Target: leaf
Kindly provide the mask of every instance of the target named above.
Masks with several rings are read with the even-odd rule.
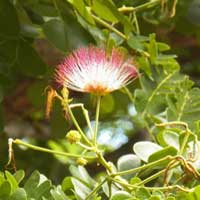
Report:
[[[157,42],[158,51],[163,52],[161,51],[166,51],[170,50],[170,46],[167,44],[159,42]]]
[[[98,43],[101,44],[102,42],[106,42],[106,38],[102,31],[101,30],[101,29],[96,26],[94,26],[87,22],[84,18],[77,14],[77,18],[79,23],[90,33],[97,43],[98,45]]]
[[[51,181],[47,180],[42,183],[36,188],[34,197],[37,199],[40,199],[44,196],[46,192],[50,191],[51,187],[52,186]]]
[[[11,185],[8,181],[4,181],[0,186],[0,200],[2,197],[2,200],[5,199],[7,199],[11,193],[12,187],[11,189]]]
[[[19,45],[18,52],[18,64],[19,68],[23,74],[34,77],[37,76],[44,75],[44,74],[46,71],[46,66],[45,64],[33,48],[26,42],[21,40]]]
[[[68,40],[66,31],[67,33],[67,31],[65,23],[61,20],[55,19],[51,19],[53,20],[50,20],[45,23],[44,22],[43,29],[44,33],[49,41],[53,44],[59,49],[62,51],[67,51],[68,47]]]
[[[9,199],[10,200],[27,200],[27,196],[25,190],[23,188],[20,188],[16,189]]]
[[[194,128],[194,124],[200,119],[200,111],[199,107],[200,103],[200,89],[198,88],[194,88],[190,89],[193,83],[187,78],[185,78],[185,79],[177,90],[173,94],[173,95],[168,96],[168,103],[169,107],[167,111],[167,117],[168,121],[182,121],[188,123],[190,128]]]
[[[75,192],[76,195],[78,200],[85,200],[87,196],[88,196],[91,191],[88,186],[87,186],[81,182],[77,179],[76,178],[72,178],[71,180],[73,184]]]
[[[18,187],[18,184],[16,180],[13,176],[9,171],[5,171],[5,175],[7,179],[8,183],[9,182],[11,186],[11,192],[15,191]]]
[[[128,41],[127,42],[130,47],[138,52],[140,52],[144,50],[144,46],[143,43],[139,40],[140,39],[136,37],[138,36],[135,36],[131,35],[128,39]]]
[[[141,164],[141,160],[138,158],[139,157],[133,154],[126,154],[128,155],[124,155],[119,158],[117,162],[117,167],[119,171],[123,171],[135,168],[140,166]],[[125,175],[122,177],[129,179],[133,176],[134,176],[134,173],[126,175]]]
[[[116,192],[112,195],[111,200],[125,200],[131,198],[129,197],[133,197],[127,192],[125,191],[118,191]]]
[[[148,200],[160,200],[162,199],[158,196],[153,196],[155,195],[151,196]]]
[[[128,30],[126,31],[126,35],[128,36],[130,32],[133,28],[133,26],[131,22],[121,13],[120,13],[115,5],[115,4],[112,3],[112,1],[104,0],[98,0],[98,3],[101,4],[101,5],[106,7],[109,11],[110,14],[111,12],[113,16],[117,19],[124,25],[124,29]],[[102,14],[100,13],[99,13],[100,15]]]
[[[135,106],[138,114],[143,118],[145,118],[148,114],[150,118],[151,117],[150,113],[152,116],[151,120],[154,120],[153,116],[157,115],[165,111],[167,107],[167,104],[166,99],[169,94],[173,94],[173,92],[175,92],[177,87],[184,81],[184,77],[176,72],[177,71],[171,72],[165,72],[165,70],[161,68],[160,68],[155,69],[157,70],[152,72],[152,76],[153,80],[152,80],[145,76],[141,77],[140,76],[140,81],[142,89],[136,89],[135,92]]]
[[[93,187],[96,183],[96,181],[92,179],[84,167],[80,166],[76,167],[72,165],[69,168],[70,171],[72,175],[83,182],[88,186]]]
[[[33,197],[35,192],[35,190],[39,184],[40,178],[40,173],[38,171],[34,171],[26,182],[24,186],[24,188],[26,192],[28,197]]]
[[[140,70],[144,71],[147,75],[149,79],[152,79],[152,72],[150,67],[150,63],[148,59],[149,58],[147,58],[143,56],[142,56],[138,58],[137,61],[138,65],[140,66]]]
[[[157,140],[158,138],[159,144],[161,144],[163,146],[172,146],[178,150],[179,150],[179,135],[174,131],[168,130],[164,130],[157,135]]]
[[[65,194],[62,190],[60,186],[57,186],[57,187],[51,190],[50,192],[54,199],[55,200],[68,200],[67,196]]]
[[[148,162],[152,162],[160,159],[165,157],[169,155],[173,156],[177,155],[177,149],[173,148],[175,147],[170,146],[163,148],[163,149],[156,152],[149,156],[151,157],[148,158]]]
[[[149,199],[150,195],[150,193],[147,189],[143,188],[139,188],[141,189],[137,189],[136,192],[136,197],[143,200]]]
[[[154,64],[156,60],[158,54],[158,50],[157,45],[155,38],[155,34],[150,34],[150,41],[148,51],[150,54],[150,59],[152,64]]]
[[[71,182],[71,177],[65,177],[63,181],[62,182],[61,186],[63,191],[66,192],[68,190],[72,189],[73,187],[72,180]]]
[[[162,149],[162,147],[155,143],[147,141],[141,141],[143,142],[138,142],[134,144],[133,149],[135,153],[139,158],[145,162],[147,162],[150,156],[151,155],[156,152]]]
[[[113,10],[108,9],[110,8],[106,6],[103,2],[104,1],[98,0],[94,0],[92,5],[92,9],[97,15],[103,19],[104,19],[113,23],[114,23],[118,22],[118,18],[116,18],[112,11]]]
[[[73,0],[73,5],[77,10],[82,17],[91,24],[95,24],[95,23],[92,17],[86,8],[85,4],[83,0]]]
[[[24,171],[23,170],[19,170],[15,172],[14,175],[13,175],[16,180],[18,184],[22,181],[25,175]]]
[[[6,36],[4,37],[11,36],[17,38],[19,34],[20,29],[18,20],[15,8],[14,7],[11,2],[12,1],[5,0],[1,0],[0,3],[0,19],[1,35]]]

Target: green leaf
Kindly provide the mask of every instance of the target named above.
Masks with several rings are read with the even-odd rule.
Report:
[[[181,121],[185,122],[189,124],[190,128],[194,128],[194,124],[200,119],[200,111],[199,107],[200,103],[200,89],[198,88],[194,88],[190,89],[193,83],[186,77],[182,83],[173,95],[168,96],[168,102],[169,108],[167,111],[167,117],[168,121]]]
[[[179,150],[179,135],[174,131],[168,130],[164,130],[160,132],[157,136],[157,138],[159,142],[162,146],[172,146],[178,150]]]
[[[61,186],[57,186],[57,187],[51,190],[50,192],[54,199],[55,200],[68,200],[68,199],[64,192],[62,191]]]
[[[144,50],[144,46],[142,42],[135,36],[131,35],[128,40],[127,42],[130,47],[135,50],[139,52],[143,51]]]
[[[36,199],[41,199],[45,194],[45,193],[49,191],[51,187],[52,186],[51,181],[47,180],[43,182],[37,187],[37,189],[35,191],[35,195],[34,195]]]
[[[53,197],[54,200],[68,200],[68,199],[64,192],[62,191],[61,186],[57,186],[57,187],[53,189],[52,188],[50,192]]]
[[[150,195],[150,193],[147,189],[143,188],[139,188],[141,189],[137,189],[136,192],[136,197],[142,200],[146,200],[149,199]]]
[[[64,192],[73,188],[73,183],[72,185],[71,177],[65,177],[64,180],[63,180],[61,185],[62,189]]]
[[[5,181],[1,184],[0,189],[0,199],[3,200],[8,198],[11,193],[12,187],[11,189],[11,184],[7,181]]]
[[[149,55],[150,53],[150,59],[152,64],[154,64],[156,60],[158,54],[158,50],[157,45],[155,38],[155,34],[150,34],[150,41],[148,49]]]
[[[136,89],[135,92],[135,105],[137,112],[142,118],[147,117],[147,114],[152,122],[152,120],[153,120],[156,114],[158,114],[157,115],[166,111],[167,105],[166,99],[169,94],[171,95],[174,91],[175,93],[178,86],[184,81],[183,76],[177,73],[176,71],[172,72],[168,72],[166,71],[162,68],[158,68],[152,72],[152,76],[153,80],[145,76],[141,77],[140,76],[140,81],[142,89]]]
[[[0,3],[0,23],[1,31],[0,35],[2,35],[4,37],[11,36],[17,38],[19,34],[20,29],[18,20],[15,8],[14,7],[11,2],[12,1],[6,0],[1,0]]]
[[[26,42],[21,40],[19,45],[18,52],[18,64],[19,68],[23,74],[30,76],[37,76],[44,75],[44,74],[46,71],[46,66],[45,64],[33,48]]]
[[[9,199],[10,200],[27,200],[27,196],[25,190],[23,188],[20,188],[16,189]]]
[[[108,12],[113,14],[112,15],[116,18],[124,25],[124,29],[126,29],[126,35],[128,36],[130,32],[133,28],[133,26],[131,22],[121,13],[120,13],[115,5],[111,0],[107,1],[109,0],[98,0],[98,2],[102,5],[104,5],[107,9],[111,10]],[[100,12],[99,14],[101,14]]]
[[[7,179],[7,180],[10,184],[11,186],[11,190],[12,192],[16,190],[18,188],[18,184],[16,180],[12,174],[8,171],[5,171],[5,175]]]
[[[53,44],[59,49],[62,51],[67,51],[68,47],[68,42],[66,25],[65,24],[62,20],[57,19],[53,19],[51,20],[50,20],[45,23],[44,22],[43,29],[44,33],[49,41]]]
[[[125,200],[130,198],[131,196],[128,192],[124,191],[117,191],[117,193],[116,191],[114,195],[112,195],[111,200]]]
[[[76,167],[72,165],[69,168],[70,171],[72,175],[83,182],[88,186],[93,187],[96,183],[96,181],[90,177],[90,176],[84,167],[80,166]]]
[[[152,162],[160,159],[165,157],[169,155],[174,156],[177,154],[177,149],[173,148],[175,147],[170,146],[163,148],[163,149],[156,152],[149,156],[151,157],[148,158],[148,162]]]
[[[34,171],[26,182],[24,186],[24,188],[28,196],[29,197],[33,197],[35,193],[35,191],[39,183],[40,179],[40,173],[38,171]]]
[[[97,44],[103,44],[101,43],[106,42],[106,38],[102,31],[101,30],[101,29],[96,26],[94,26],[89,23],[81,16],[77,14],[77,18],[79,23],[90,33],[95,40]]]
[[[163,200],[158,196],[153,196],[155,195],[151,196],[148,200]]]
[[[131,184],[133,185],[136,184],[140,183],[142,180],[138,177],[134,176],[136,177],[131,178],[130,183]]]
[[[19,170],[15,172],[14,175],[13,175],[16,180],[18,184],[22,181],[25,175],[24,171],[23,170]]]
[[[128,155],[124,155],[119,158],[117,162],[117,167],[119,171],[123,171],[135,168],[140,166],[141,165],[141,161],[136,155],[132,154],[126,154]],[[133,176],[134,176],[133,172],[132,174],[125,175],[122,177],[129,179]]]
[[[94,0],[92,5],[92,9],[97,15],[103,19],[104,19],[113,23],[114,23],[118,22],[118,18],[116,18],[111,9],[108,9],[110,8],[106,6],[103,1],[99,0]]]
[[[95,23],[92,17],[88,11],[85,4],[83,0],[73,0],[73,5],[77,10],[82,17],[91,24],[95,24]]]
[[[143,142],[138,142],[134,144],[133,149],[135,153],[139,158],[145,162],[147,162],[150,156],[151,155],[156,152],[162,149],[163,148],[159,145],[155,143],[147,141],[141,141]]]
[[[72,178],[71,180],[73,184],[75,192],[76,195],[78,200],[80,199],[81,200],[85,200],[87,196],[88,196],[91,191],[91,189],[84,184],[82,182],[75,178]]]
[[[141,70],[145,72],[147,74],[148,78],[152,79],[152,72],[150,67],[150,63],[148,59],[149,58],[147,58],[143,56],[142,56],[138,58],[137,61],[138,64]]]
[[[158,51],[163,52],[161,51],[166,51],[170,50],[170,46],[167,44],[159,42],[157,42]]]

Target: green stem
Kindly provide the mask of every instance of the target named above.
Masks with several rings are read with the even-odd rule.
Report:
[[[71,108],[80,107],[82,109],[84,117],[85,117],[89,130],[91,135],[90,135],[92,139],[93,131],[90,120],[89,115],[87,109],[85,109],[83,104],[79,103],[80,104],[72,104],[68,106]]]
[[[94,132],[93,141],[96,147],[97,141],[98,128],[99,118],[100,108],[101,96],[97,96],[97,103],[96,110],[95,123],[95,127]]]
[[[127,87],[123,87],[124,90],[130,100],[133,104],[134,106],[135,103],[134,98],[132,94],[128,88]]]
[[[101,183],[100,182],[96,188],[94,188],[94,189],[86,198],[85,200],[90,200],[93,195],[97,192],[106,181],[108,179],[105,178]]]
[[[124,6],[120,8],[118,8],[118,11],[123,12],[136,12],[141,11],[145,9],[149,9],[149,8],[153,7],[161,2],[163,0],[156,0],[148,2],[136,7],[128,7]]]
[[[91,14],[91,15],[95,21],[96,21],[100,24],[114,32],[121,37],[126,40],[127,38],[124,34],[119,31],[111,25],[100,18],[96,16],[93,14]]]
[[[109,164],[105,159],[101,152],[100,151],[96,151],[97,159],[98,157],[99,163],[101,163],[108,171],[108,172],[112,174],[113,172],[111,165],[109,165]]]
[[[184,152],[184,150],[187,144],[190,134],[190,132],[186,130],[185,132],[185,136],[181,145],[181,147],[179,153],[181,156]]]
[[[73,122],[77,129],[81,135],[83,139],[87,144],[91,146],[91,143],[85,135],[81,128],[80,127],[75,117],[74,116],[74,115],[70,107],[69,106],[68,111]]]
[[[139,185],[143,185],[157,178],[164,173],[165,173],[166,170],[165,169],[158,172],[159,173],[154,174],[151,176],[142,181],[137,184],[139,187]]]
[[[13,139],[13,143],[20,145],[22,145],[34,150],[48,153],[53,154],[64,156],[68,157],[79,158],[92,159],[90,160],[96,159],[96,157],[88,156],[80,155],[69,153],[61,152],[52,150],[45,148],[40,147],[26,143],[19,139],[15,139],[14,141]]]
[[[124,171],[118,172],[112,175],[115,176],[120,176],[128,174],[135,173],[135,172],[143,170],[147,168],[151,168],[155,166],[157,166],[163,162],[168,160],[170,161],[174,159],[175,158],[171,156],[167,156],[158,160],[147,164],[139,167]]]
[[[175,190],[180,190],[186,192],[191,192],[195,189],[190,189],[182,187],[178,185],[172,185],[172,186],[156,187],[148,187],[148,186],[144,188],[146,189],[152,191],[160,190],[161,191],[167,191],[177,189]],[[142,186],[132,185],[128,183],[122,182],[120,180],[112,178],[113,181],[119,183],[119,184],[128,188],[134,189],[143,188],[145,187],[144,186]]]

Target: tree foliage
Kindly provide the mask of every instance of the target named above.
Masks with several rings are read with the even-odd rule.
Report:
[[[24,173],[21,169],[13,174],[7,171],[0,173],[0,199],[19,200],[33,199],[38,200],[50,199],[55,200],[76,199],[81,200],[92,199],[96,200],[105,199],[118,200],[123,199],[142,200],[147,199],[152,200],[167,199],[165,200],[198,199],[200,190],[199,181],[200,177],[199,170],[199,142],[200,90],[197,84],[181,71],[182,67],[177,60],[175,53],[190,55],[185,49],[177,49],[157,39],[159,36],[162,40],[162,34],[156,36],[155,28],[173,29],[174,26],[177,32],[189,37],[195,34],[195,39],[199,42],[200,31],[199,26],[199,1],[153,0],[149,1],[79,0],[22,0],[16,1],[0,0],[0,7],[0,78],[0,102],[13,92],[20,80],[25,79],[31,80],[27,93],[27,97],[35,109],[27,112],[30,119],[35,122],[41,122],[45,116],[44,106],[45,96],[41,94],[46,90],[50,94],[58,94],[60,102],[56,100],[52,108],[50,97],[48,104],[51,109],[51,116],[50,123],[52,138],[47,143],[49,149],[30,144],[18,139],[10,140],[9,147],[9,159],[8,166],[13,164],[13,145],[21,145],[36,150],[54,154],[57,160],[69,166],[69,175],[57,186],[37,171],[34,171],[30,177],[24,180]],[[104,143],[99,139],[99,145],[93,144],[87,133],[94,123],[91,119],[95,118],[94,97],[86,95],[82,98],[75,98],[71,101],[65,91],[57,91],[47,88],[49,81],[53,76],[52,66],[46,60],[50,59],[51,55],[43,56],[38,47],[40,41],[48,41],[54,51],[62,57],[74,49],[92,43],[105,49],[110,52],[114,46],[134,57],[140,75],[134,83],[129,86],[102,98],[100,117],[99,138],[107,131],[110,135],[109,141]],[[112,147],[112,142],[117,141],[117,136],[121,137],[132,136],[137,130],[147,130],[149,140],[136,142],[131,153],[121,156],[115,164],[104,159],[104,153],[111,151],[117,147]],[[68,139],[76,134],[72,141],[78,143],[72,144],[64,138],[64,134],[70,129],[70,117],[63,118],[62,109],[71,116],[71,122],[74,117],[82,125],[83,129],[74,122],[73,130],[65,137]],[[91,177],[86,168],[81,165],[97,163],[104,167],[102,172]],[[69,105],[76,107],[73,114],[71,109],[67,110]],[[134,109],[134,113],[126,112],[130,108]],[[5,126],[1,119],[1,130]],[[165,41],[170,38],[163,37]]]

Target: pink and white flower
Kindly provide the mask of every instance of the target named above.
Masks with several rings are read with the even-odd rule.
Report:
[[[76,91],[85,92],[101,95],[104,95],[108,93],[118,89],[128,84],[137,74],[136,69],[131,58],[127,59],[123,53],[116,49],[113,49],[110,55],[106,54],[105,50],[92,46],[88,46],[90,47],[81,48],[73,52],[64,59],[62,63],[57,66],[55,77],[56,77],[56,82],[62,86]]]

